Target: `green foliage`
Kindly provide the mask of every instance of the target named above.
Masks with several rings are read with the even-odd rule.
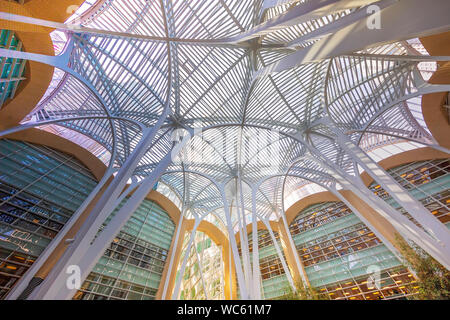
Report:
[[[194,264],[194,275],[197,275],[199,271],[199,264],[200,263],[196,262]]]
[[[291,286],[289,286],[284,290],[285,294],[278,299],[282,300],[329,300],[329,298],[325,295],[320,294],[318,290],[315,288],[307,286],[304,285],[302,281],[298,281],[295,285],[296,290],[293,290]]]
[[[190,276],[190,268],[186,268],[185,271],[183,278],[185,280],[187,280]]]
[[[416,274],[418,293],[415,297],[416,299],[425,300],[450,300],[450,272],[438,262],[419,247],[411,247],[404,239],[397,235],[396,240],[399,249],[404,259],[404,264],[414,270]]]

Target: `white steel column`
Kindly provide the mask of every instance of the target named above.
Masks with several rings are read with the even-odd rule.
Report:
[[[243,261],[246,283],[249,290],[249,296],[253,298],[253,286],[251,285],[252,281],[251,270],[249,247],[247,229],[247,225],[245,215],[245,208],[241,176],[239,169],[237,178],[238,182],[238,186],[237,191],[239,191],[240,199],[239,204],[240,202],[240,210],[242,218],[242,230],[241,234],[242,236],[241,245],[241,249]],[[239,209],[236,214],[239,216]]]
[[[257,187],[253,185],[252,190],[252,244],[253,250],[252,254],[253,266],[253,291],[254,299],[259,300],[261,299],[260,276],[259,252],[258,233],[257,220],[256,203],[256,199]]]
[[[71,255],[64,260],[60,259],[58,263],[59,269],[54,268],[49,274],[42,284],[30,295],[29,299],[71,299],[76,292],[76,289],[68,289],[66,285],[67,274],[65,272],[69,266],[74,265],[80,266],[81,274],[81,280],[84,281],[108,246],[151,190],[172,161],[172,154],[169,152],[161,161],[149,176],[143,180],[141,184],[129,199],[118,211],[94,241],[93,238],[85,238],[81,246],[77,248],[82,254]],[[98,228],[97,227],[94,237],[97,235]],[[67,250],[63,257],[67,255]],[[60,268],[63,271],[59,272]]]
[[[111,176],[113,171],[110,167],[105,173],[101,180],[72,216],[63,228],[44,250],[38,258],[21,278],[18,282],[12,289],[6,298],[6,300],[16,300],[20,295],[27,287],[30,281],[43,265],[59,244],[64,238],[68,232],[79,218],[80,216],[91,202],[97,194],[104,186]]]
[[[375,233],[375,234],[383,243],[400,261],[402,260],[402,256],[401,255],[392,243],[385,238],[361,213],[361,212],[352,205],[341,193],[334,189],[327,189],[332,193],[350,209],[371,231]]]
[[[179,276],[176,282],[172,295],[172,300],[177,300],[181,284],[181,282],[183,278],[185,270],[192,246],[194,242],[195,237],[197,229],[200,224],[201,220],[196,217],[195,220],[194,226],[191,232],[190,237],[187,248],[185,252],[184,258],[179,272]],[[196,250],[195,247],[194,250]]]
[[[224,185],[217,185],[221,194],[222,199],[224,207],[226,222],[229,235],[230,245],[232,250],[235,266],[238,283],[240,291],[241,299],[249,299],[248,291],[245,285],[245,281],[244,277],[241,263],[239,255],[231,218],[231,214],[230,209],[228,206],[228,202],[225,194]]]
[[[277,242],[269,221],[264,220],[266,219],[261,219],[262,221],[266,226],[276,250],[279,257],[284,270],[289,283],[294,291],[296,291],[296,287],[295,287],[293,279],[288,267],[281,250]]]
[[[367,48],[383,44],[396,42],[400,40],[416,38],[436,33],[448,31],[450,24],[448,17],[444,12],[450,11],[450,2],[447,0],[434,0],[431,6],[429,2],[421,0],[413,0],[403,1],[395,1],[395,3],[381,10],[382,28],[378,29],[369,29],[367,26],[367,19],[362,19],[354,22],[342,28],[337,28],[334,30],[329,30],[327,35],[312,45],[297,51],[260,70],[256,76],[259,77],[270,73],[283,71],[299,65],[360,51]],[[415,16],[415,20],[410,18]]]
[[[183,241],[180,234],[181,232],[182,226],[184,219],[184,214],[181,214],[180,217],[177,227],[176,232],[174,243],[172,249],[172,253],[170,258],[168,262],[169,264],[167,272],[167,275],[164,283],[163,290],[161,297],[162,300],[165,300],[168,293],[169,292],[167,292],[170,279],[171,272],[174,267],[174,260],[176,252],[176,248],[178,247],[179,241]]]
[[[240,216],[240,209],[237,203],[236,206],[236,213],[238,230],[239,234],[242,260],[242,264],[245,283],[249,291],[249,297],[251,297],[251,292],[249,274],[249,266],[247,262],[245,249],[246,251],[244,236],[245,231],[246,233],[246,227],[244,227]]]
[[[343,184],[361,198],[367,203],[382,216],[390,221],[393,226],[398,230],[401,235],[413,241],[432,256],[444,266],[448,269],[450,269],[450,252],[447,248],[443,248],[438,242],[423,230],[417,226],[405,216],[378,197],[373,194],[370,190],[364,190],[365,185],[358,185],[356,184],[352,185],[345,182]]]
[[[306,275],[303,270],[297,251],[295,243],[293,239],[287,223],[284,210],[283,209],[281,215],[284,228],[285,228],[288,239],[289,242],[292,249],[297,268],[302,278],[304,285],[308,284],[307,283],[307,279]]]
[[[357,146],[347,137],[336,128],[330,126],[335,132],[338,135],[336,141],[342,149],[350,155],[372,178],[380,184],[383,189],[391,195],[396,202],[400,205],[415,219],[422,225],[427,232],[446,247],[450,249],[450,231],[416,199],[393,178],[377,163],[368,156],[362,149]]]
[[[329,172],[345,189],[350,190],[362,199],[382,216],[391,222],[392,225],[405,237],[412,240],[448,269],[450,268],[450,251],[443,247],[433,238],[398,211],[396,210],[380,198],[376,196],[363,184],[354,177],[349,176],[348,174],[331,162],[325,162],[320,160],[320,156],[312,146],[307,146],[314,155],[309,157],[311,160],[316,162],[329,171]]]
[[[49,280],[50,276],[54,277],[58,274],[65,274],[66,267],[75,263],[68,263],[75,258],[72,257],[83,257],[90,243],[95,237],[101,225],[106,219],[109,214],[114,210],[116,201],[141,158],[148,148],[149,142],[142,139],[136,148],[136,150],[132,153],[97,203],[88,217],[76,235],[74,241],[68,246],[66,250],[47,277],[39,287],[34,291],[42,290],[39,288],[46,288],[54,282]],[[157,133],[150,130],[146,133],[148,138],[152,138]],[[35,295],[31,293],[28,299],[32,299]],[[42,296],[37,293],[37,297]]]
[[[230,42],[237,43],[261,37],[275,31],[296,25],[344,10],[366,5],[378,1],[376,0],[317,0],[313,1],[307,1],[299,5],[294,6],[285,12],[253,28],[230,39]],[[284,0],[280,1],[276,1],[264,2],[263,7],[265,9],[289,1]]]
[[[74,240],[68,247],[63,255],[54,267],[49,276],[55,271],[54,275],[65,272],[64,267],[72,256],[84,256],[86,250],[91,240],[93,240],[99,228],[109,214],[113,211],[115,202],[119,195],[123,190],[128,180],[131,176],[139,162],[147,151],[161,126],[165,121],[170,110],[167,102],[163,107],[163,112],[154,126],[143,130],[141,139],[135,149],[127,159],[92,210],[91,213],[76,235]],[[68,66],[71,50],[66,49],[62,55],[56,57],[37,54],[0,49],[0,55],[14,57],[19,56],[23,59],[31,60],[50,65],[58,68],[70,74],[83,83],[96,97],[101,103],[108,118],[111,116],[105,102],[102,97],[91,83],[74,71]],[[111,129],[115,140],[116,138],[116,133],[114,125],[111,125]],[[115,162],[116,152],[114,147],[111,163]],[[45,279],[40,288],[48,285],[48,279]],[[69,46],[73,46],[73,41],[69,41]],[[47,251],[49,255],[52,251]],[[16,290],[14,295],[18,295]],[[171,92],[169,87],[168,92]],[[34,289],[39,291],[39,288]],[[30,297],[34,296],[31,293]]]

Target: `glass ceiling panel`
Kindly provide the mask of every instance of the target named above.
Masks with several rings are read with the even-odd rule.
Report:
[[[270,219],[277,219],[279,212],[305,196],[325,190],[323,186],[337,183],[318,165],[303,157],[307,153],[306,142],[318,149],[330,162],[339,166],[349,174],[354,174],[353,163],[341,148],[327,139],[336,137],[323,121],[330,121],[377,161],[397,153],[434,142],[421,113],[421,95],[416,94],[421,84],[429,79],[436,68],[436,62],[407,58],[429,55],[417,38],[374,46],[367,49],[286,68],[279,72],[269,72],[292,54],[311,47],[321,39],[347,25],[360,11],[361,7],[340,3],[337,9],[307,12],[284,24],[275,24],[295,10],[303,8],[308,1],[251,1],[229,0],[211,1],[87,0],[77,9],[67,23],[95,29],[95,32],[53,32],[52,38],[57,56],[70,49],[71,76],[56,68],[49,89],[25,123],[54,120],[59,122],[40,128],[68,138],[92,152],[106,164],[111,160],[116,168],[120,168],[136,147],[145,129],[153,127],[168,105],[170,112],[154,139],[152,148],[141,159],[133,175],[139,181],[148,176],[172,146],[174,129],[204,129],[202,134],[191,139],[183,154],[183,162],[175,161],[161,178],[157,189],[174,201],[180,208],[183,201],[187,205],[183,213],[190,216],[214,213],[215,224],[225,223],[222,199],[215,183],[232,183],[239,174],[246,185],[251,186],[260,183],[256,197],[257,209],[261,216]],[[237,222],[237,196],[230,197],[232,222]],[[252,207],[251,191],[245,190],[243,197],[245,210]],[[260,137],[269,137],[269,144]],[[293,175],[284,179],[287,172]]]

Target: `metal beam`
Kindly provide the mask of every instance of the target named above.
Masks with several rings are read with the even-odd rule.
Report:
[[[316,19],[342,10],[354,8],[376,2],[376,0],[315,0],[302,3],[293,7],[286,12],[249,30],[234,37],[229,40],[232,43],[239,43],[263,36],[275,31]]]
[[[450,2],[446,0],[434,0],[430,1],[414,0],[406,1],[402,0],[382,10],[381,11],[381,29],[369,29],[366,20],[357,21],[323,38],[311,46],[300,50],[259,71],[255,76],[260,77],[274,72],[278,72],[293,68],[299,65],[314,62],[341,55],[350,54],[374,46],[430,35],[436,33],[448,31],[450,28],[450,21],[447,14],[450,10]]]

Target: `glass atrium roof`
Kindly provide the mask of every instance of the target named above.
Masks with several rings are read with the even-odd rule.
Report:
[[[323,43],[330,44],[335,30],[343,30],[360,16],[364,8],[376,1],[327,1],[334,4],[311,9],[311,0],[261,0],[249,1],[233,0],[165,1],[137,0],[87,0],[66,23],[52,34],[56,54],[69,56],[72,74],[55,68],[53,80],[47,92],[32,114],[24,123],[45,122],[40,128],[65,137],[89,150],[108,166],[119,169],[136,147],[145,130],[154,126],[167,110],[168,115],[153,141],[153,145],[142,158],[131,180],[137,183],[147,176],[171,149],[175,130],[185,129],[196,134],[185,149],[183,161],[174,161],[160,180],[158,189],[178,205],[187,216],[207,216],[216,225],[225,224],[222,199],[215,183],[223,183],[235,218],[240,201],[237,196],[238,176],[242,179],[244,208],[250,212],[252,208],[252,187],[259,186],[255,203],[259,216],[270,220],[279,218],[279,213],[303,197],[322,190],[334,183],[340,188],[339,183],[330,177],[325,170],[305,157],[308,151],[305,141],[327,156],[328,160],[351,173],[355,164],[340,148],[329,140],[336,135],[326,125],[326,121],[331,121],[377,161],[405,150],[436,144],[423,119],[419,89],[435,70],[436,65],[417,38],[369,46],[342,54],[297,60],[292,65],[287,65],[295,55]],[[393,1],[379,1],[384,9]],[[251,213],[246,213],[247,222],[252,221]],[[81,78],[93,85],[90,89]]]

